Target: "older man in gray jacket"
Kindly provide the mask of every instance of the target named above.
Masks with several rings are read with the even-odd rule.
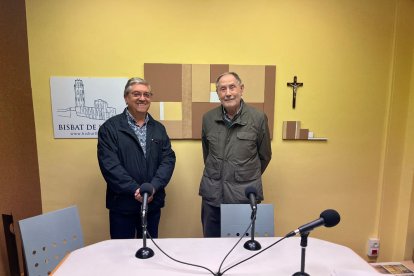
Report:
[[[271,147],[267,116],[262,112],[246,104],[241,98],[245,87],[237,73],[227,72],[218,77],[216,83],[216,89],[221,105],[203,115],[202,130],[202,142],[204,162],[205,166],[198,195],[202,196],[202,211],[201,216],[202,220],[204,237],[220,237],[220,204],[248,203],[245,193],[246,187],[253,186],[257,191],[257,200],[263,200],[262,175],[271,159]]]

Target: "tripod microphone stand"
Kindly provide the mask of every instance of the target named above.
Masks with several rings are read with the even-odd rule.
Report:
[[[292,275],[294,276],[311,276],[307,273],[305,273],[305,257],[307,244],[309,233],[310,232],[303,232],[305,233],[301,233],[301,244],[300,242],[301,248],[301,268],[300,272],[297,272]]]
[[[255,228],[255,224],[257,208],[253,208],[252,210],[251,217],[252,222],[251,233],[251,239],[245,242],[244,247],[245,249],[253,251],[256,251],[261,249],[261,246],[259,242],[255,240],[254,241]]]

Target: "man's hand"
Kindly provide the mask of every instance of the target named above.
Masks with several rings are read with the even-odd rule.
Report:
[[[135,193],[134,196],[136,200],[142,203],[143,198],[140,193],[140,188],[138,188]],[[153,191],[151,195],[148,199],[148,203],[149,203],[153,200],[153,196],[155,193],[155,188],[153,188]]]

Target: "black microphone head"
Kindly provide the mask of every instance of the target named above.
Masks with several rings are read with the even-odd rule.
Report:
[[[257,191],[255,187],[251,186],[248,186],[245,190],[245,195],[248,199],[250,194],[254,194],[255,197],[257,195]]]
[[[320,219],[321,217],[324,221],[324,225],[327,227],[332,227],[337,225],[340,221],[340,217],[339,213],[335,210],[331,209],[327,209],[320,214]]]
[[[143,183],[140,187],[140,195],[143,196],[145,192],[146,193],[150,196],[151,196],[153,192],[153,188],[152,184],[148,183]]]

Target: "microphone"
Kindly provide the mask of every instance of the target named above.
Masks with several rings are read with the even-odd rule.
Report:
[[[256,188],[252,186],[250,186],[246,188],[245,193],[246,197],[250,200],[250,204],[253,211],[256,211],[257,209],[257,202],[256,198],[257,192]]]
[[[261,249],[261,245],[258,241],[254,240],[255,228],[255,224],[257,209],[256,192],[257,194],[256,188],[252,186],[248,186],[245,191],[245,195],[249,198],[252,211],[251,218],[251,239],[245,242],[244,247],[245,249],[254,251],[259,250]]]
[[[154,187],[149,183],[143,183],[140,188],[140,194],[143,198],[141,207],[142,219],[141,217],[142,231],[143,247],[138,250],[135,255],[138,258],[142,259],[146,259],[150,258],[154,255],[154,251],[146,245],[147,227],[147,220],[146,216],[148,209],[148,197],[152,195]]]
[[[153,191],[153,186],[149,183],[143,183],[140,188],[140,194],[143,198],[141,208],[142,215],[144,218],[147,213],[148,209],[148,197],[150,197],[152,195]]]
[[[301,226],[297,229],[287,234],[286,237],[290,237],[294,236],[299,233],[302,234],[312,231],[315,228],[323,225],[327,227],[332,227],[337,225],[340,221],[340,216],[338,212],[332,209],[327,209],[320,214],[320,218],[308,223]]]

